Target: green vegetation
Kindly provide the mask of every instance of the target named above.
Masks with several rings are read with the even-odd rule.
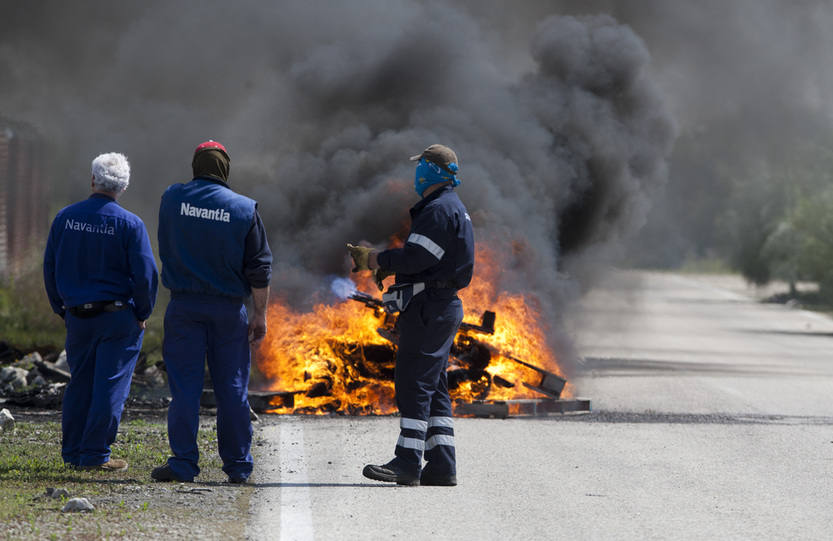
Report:
[[[0,337],[6,342],[21,349],[44,348],[63,349],[65,331],[63,322],[52,310],[47,299],[43,284],[43,280],[40,268],[32,268],[20,275],[0,283]]]
[[[631,258],[633,265],[707,272],[721,270],[739,272],[752,284],[764,285],[776,279],[790,284],[790,293],[781,300],[792,298],[821,307],[833,307],[833,155],[833,132],[823,127],[800,138],[791,138],[776,144],[766,138],[744,140],[740,147],[732,136],[732,125],[717,125],[683,133],[676,143],[668,188],[656,205],[640,248],[635,248]],[[819,293],[800,294],[795,287],[798,282],[816,282],[819,286]]]
[[[738,193],[733,196],[734,209],[726,214],[739,218],[727,221],[733,233],[731,247],[732,261],[748,280],[757,284],[763,284],[773,279],[781,279],[791,284],[791,292],[795,294],[795,283],[801,279],[819,283],[819,301],[828,305],[833,304],[833,220],[833,154],[827,145],[812,145],[805,148],[790,161],[777,167],[770,167],[755,180],[734,183]]]

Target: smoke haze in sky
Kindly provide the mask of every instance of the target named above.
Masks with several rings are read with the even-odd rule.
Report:
[[[347,274],[343,243],[362,239],[381,247],[407,228],[407,210],[415,201],[409,157],[435,141],[452,146],[461,158],[460,193],[474,219],[478,243],[489,246],[504,264],[500,288],[537,294],[553,318],[599,268],[621,255],[648,216],[653,201],[663,203],[651,216],[672,220],[686,202],[668,199],[701,185],[708,164],[673,161],[674,136],[706,133],[716,163],[788,151],[790,140],[811,136],[830,125],[833,76],[829,61],[833,7],[822,1],[787,3],[765,0],[626,3],[602,0],[507,3],[495,0],[448,2],[405,0],[349,2],[150,2],[137,3],[86,2],[83,7],[55,1],[31,3],[3,2],[0,41],[0,115],[34,124],[50,141],[57,193],[68,202],[84,195],[90,158],[103,151],[125,152],[134,172],[124,205],[142,214],[153,235],[159,195],[167,184],[190,179],[190,155],[197,143],[210,137],[222,141],[231,152],[231,186],[258,200],[276,258],[274,289],[301,307],[328,285],[325,276]],[[670,169],[672,185],[662,193]]]

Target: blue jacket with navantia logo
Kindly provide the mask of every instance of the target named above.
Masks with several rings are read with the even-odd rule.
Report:
[[[98,301],[123,301],[132,303],[137,320],[146,320],[151,314],[156,298],[158,283],[157,270],[145,225],[139,217],[121,207],[113,198],[102,194],[93,194],[87,199],[62,209],[53,221],[47,242],[44,259],[44,278],[46,291],[53,310],[63,317],[67,308]]]
[[[396,283],[409,283],[426,282],[427,287],[432,287],[432,283],[439,282],[455,289],[462,289],[470,284],[474,265],[474,240],[471,220],[463,204],[451,186],[445,186],[428,195],[417,203],[410,211],[412,222],[408,238],[402,248],[387,250],[380,253],[377,260],[381,269],[392,270],[396,273]]]
[[[191,182],[171,185],[163,195],[160,208],[158,234],[163,284],[173,292],[239,298],[247,297],[251,292],[251,287],[266,287],[271,276],[271,256],[262,223],[257,213],[255,201],[233,191],[221,181],[205,178],[195,178]]]

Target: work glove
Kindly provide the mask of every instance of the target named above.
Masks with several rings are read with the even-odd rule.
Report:
[[[383,282],[384,279],[395,274],[395,272],[391,270],[384,270],[381,268],[377,268],[374,272],[374,280],[377,286],[380,291],[384,291],[384,287]]]
[[[369,265],[369,257],[373,249],[368,247],[356,246],[348,243],[347,248],[354,263],[354,267],[351,272],[357,272],[365,270],[370,270]]]

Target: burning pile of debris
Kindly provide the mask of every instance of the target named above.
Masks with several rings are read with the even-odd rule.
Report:
[[[545,415],[549,413],[589,412],[591,401],[584,399],[562,399],[561,396],[567,382],[565,378],[522,360],[508,353],[500,351],[486,341],[479,339],[478,335],[494,335],[496,316],[495,311],[485,310],[479,324],[462,322],[451,350],[447,375],[449,390],[455,401],[455,413],[459,415],[469,415],[477,417],[507,417],[511,415]],[[493,358],[499,357],[510,360],[532,371],[533,383],[522,381],[523,386],[540,394],[545,398],[487,400],[494,386],[511,390],[516,384],[497,373],[493,375],[487,370]],[[398,346],[399,333],[397,325],[398,316],[384,312],[382,302],[365,293],[357,292],[348,297],[375,311],[376,315],[382,319],[382,325],[376,332],[393,344]],[[388,364],[395,363],[395,350],[389,349],[390,356],[382,361]],[[455,396],[461,387],[467,387],[469,398]],[[367,360],[360,357],[356,361]]]
[[[269,309],[270,332],[257,355],[257,367],[268,380],[260,384],[261,391],[250,391],[250,402],[254,409],[278,413],[322,414],[337,413],[354,415],[394,413],[394,370],[398,338],[397,315],[386,314],[380,300],[354,289],[339,303],[317,305],[310,313],[297,313],[281,302],[274,302]],[[572,398],[572,392],[547,344],[534,304],[517,295],[497,294],[488,290],[490,281],[476,278],[471,287],[460,292],[465,308],[471,307],[480,314],[479,322],[471,322],[467,316],[458,332],[449,358],[448,383],[456,415],[500,417],[590,411],[590,400]],[[490,301],[499,311],[500,321],[495,310],[483,308]]]

